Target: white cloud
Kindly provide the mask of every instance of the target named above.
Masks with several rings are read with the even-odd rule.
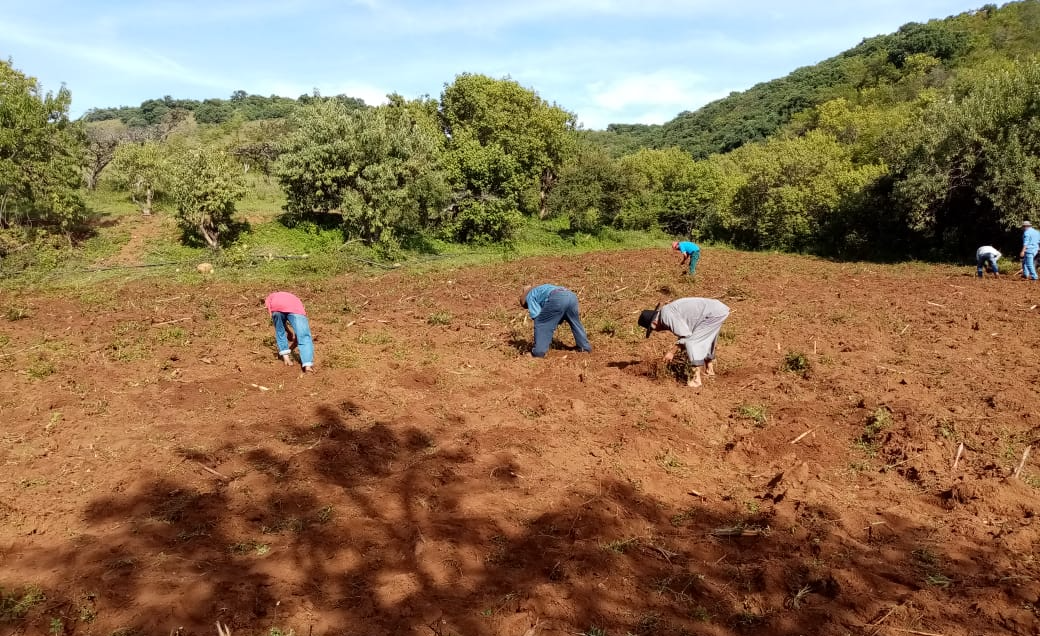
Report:
[[[112,71],[149,78],[162,77],[197,86],[225,88],[229,83],[221,78],[186,67],[176,61],[155,52],[139,49],[129,50],[107,45],[65,42],[61,37],[37,34],[11,24],[0,23],[0,37],[30,47],[44,50],[74,59],[91,62]]]

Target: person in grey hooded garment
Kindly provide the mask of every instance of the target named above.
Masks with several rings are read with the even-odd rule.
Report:
[[[694,376],[688,380],[688,386],[696,388],[702,385],[702,367],[706,376],[715,376],[714,365],[716,343],[723,323],[728,317],[730,312],[727,306],[718,300],[705,298],[690,297],[676,300],[663,306],[659,305],[655,309],[642,311],[638,321],[639,326],[646,328],[646,338],[654,331],[670,331],[678,337],[676,345],[685,349],[690,363],[694,368]],[[674,356],[674,350],[669,350],[664,359],[670,362]]]

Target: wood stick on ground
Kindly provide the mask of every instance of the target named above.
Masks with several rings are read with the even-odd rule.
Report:
[[[697,497],[702,497],[703,499],[703,494],[695,490],[690,489],[688,492],[689,495]]]
[[[900,607],[900,605],[895,605],[883,616],[880,619],[869,625],[876,628],[874,631],[875,635],[881,628],[881,625],[894,611]]]
[[[155,327],[170,324],[186,321],[191,319],[191,317],[184,317],[182,318],[156,323],[151,324],[150,326]]]
[[[936,303],[929,301],[927,301],[926,300],[927,304],[939,307],[945,307],[945,305]]]
[[[791,440],[790,444],[795,444],[800,441],[814,431],[816,429],[809,429],[798,436],[792,440]]]
[[[207,466],[196,460],[193,461],[206,471],[223,480],[228,481],[228,477],[227,477],[213,469]]]
[[[891,629],[900,632],[905,633],[914,634],[918,636],[945,636],[942,634],[915,630],[900,628],[891,627],[887,629]]]
[[[714,529],[708,533],[713,536],[762,536],[767,534],[767,530],[758,528],[748,528],[737,526],[732,527],[724,527]]]
[[[956,454],[955,459],[952,470],[956,471],[964,450],[964,444],[963,442],[959,444]]]
[[[37,349],[46,346],[43,344],[40,344],[25,348],[12,352],[0,354],[0,357],[12,357],[18,354]]]
[[[1031,449],[1031,445],[1024,450],[1022,458],[1017,468],[1014,473],[1014,477],[1019,478],[1024,467],[1028,459]]]

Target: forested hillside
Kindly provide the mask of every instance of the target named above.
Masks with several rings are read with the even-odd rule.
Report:
[[[300,235],[339,233],[337,240],[365,246],[374,258],[400,258],[406,251],[448,244],[512,244],[523,229],[548,222],[563,237],[605,236],[616,230],[650,231],[753,249],[809,252],[845,258],[888,259],[922,258],[963,259],[980,243],[1011,245],[1020,222],[1040,209],[1040,0],[1024,0],[901,28],[896,33],[872,38],[837,56],[682,115],[662,126],[614,125],[600,132],[577,129],[575,114],[514,81],[461,72],[437,98],[390,95],[387,104],[371,107],[350,96],[261,97],[237,90],[229,99],[179,100],[168,96],[131,107],[93,109],[76,122],[67,116],[72,87],[45,95],[33,77],[0,62],[0,255],[7,270],[29,267],[44,256],[57,261],[82,239],[98,232],[110,201],[177,219],[185,246],[220,250],[256,242],[242,214],[278,208],[261,221]]]
[[[768,81],[711,103],[693,112],[685,111],[664,125],[612,124],[604,131],[590,131],[588,137],[619,154],[640,148],[663,148],[678,146],[698,159],[732,150],[748,142],[765,139],[790,122],[798,113],[832,99],[843,98],[858,103],[890,103],[911,99],[922,86],[944,87],[958,69],[976,66],[991,58],[1019,58],[1040,52],[1040,5],[1034,2],[1019,2],[1006,5],[1002,10],[990,3],[977,11],[922,24],[912,23],[903,26],[896,33],[869,38],[854,48],[812,66],[797,69],[785,77]],[[938,62],[924,76],[908,82],[906,77],[917,75],[920,54]]]

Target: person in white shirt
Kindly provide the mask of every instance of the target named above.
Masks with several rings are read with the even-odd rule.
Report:
[[[977,271],[977,277],[982,278],[986,268],[995,276],[999,275],[999,271],[997,261],[1001,257],[1001,253],[992,246],[986,245],[979,248],[976,253]]]

